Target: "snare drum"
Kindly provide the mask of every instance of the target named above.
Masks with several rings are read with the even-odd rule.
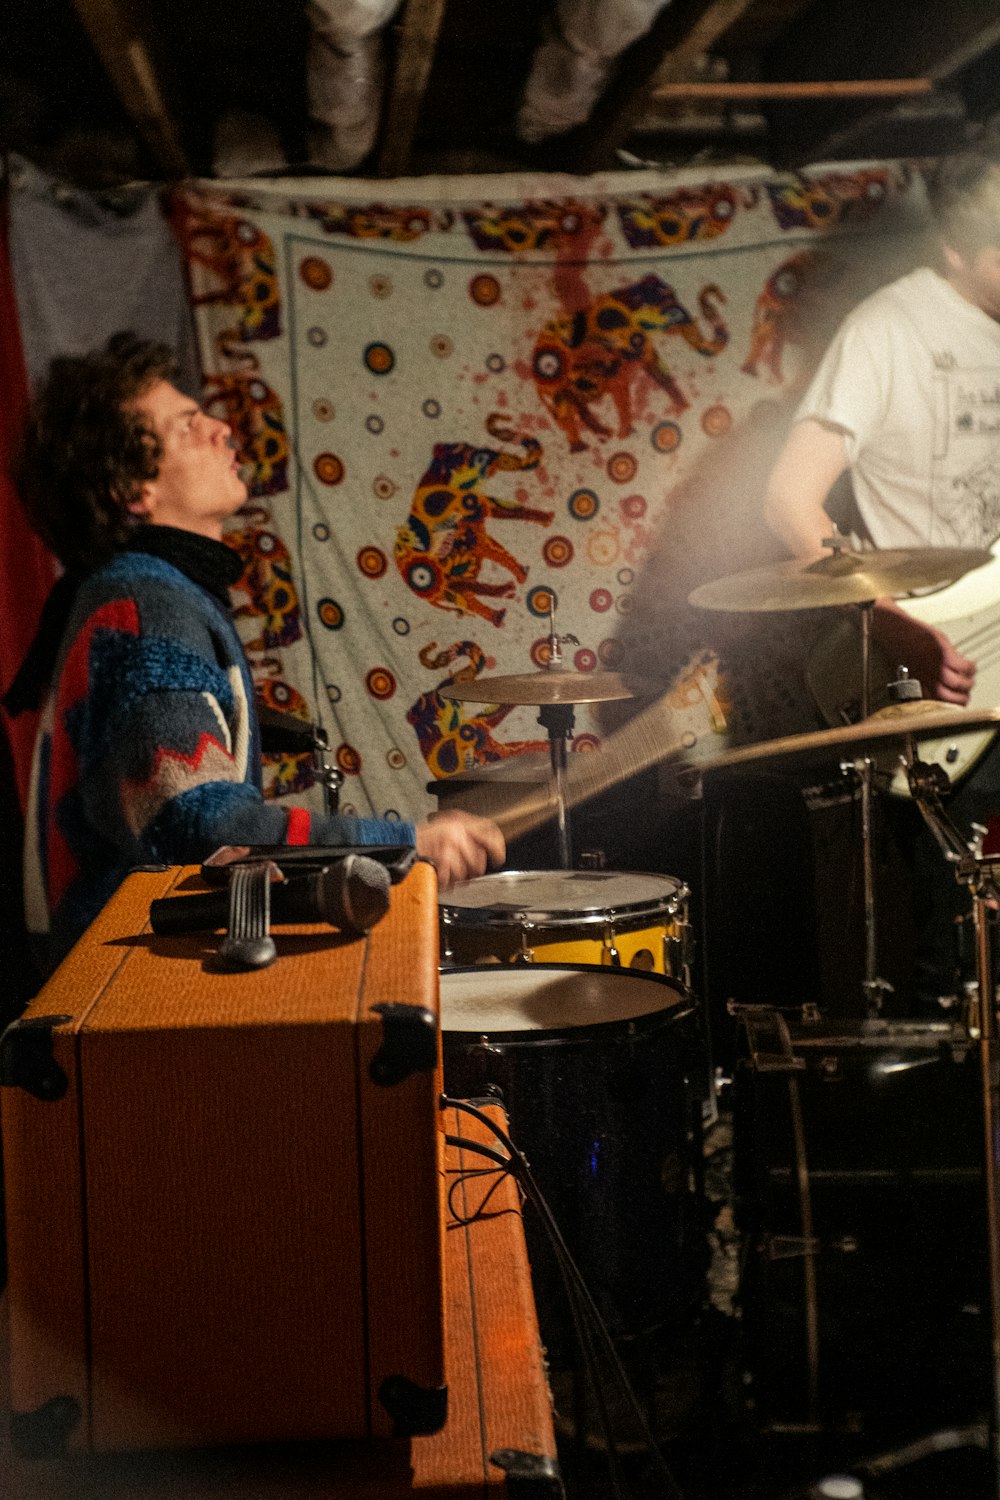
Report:
[[[701,1131],[693,1129],[692,1069],[698,1070],[702,1044],[694,1004],[679,984],[663,976],[582,966],[533,965],[444,971],[441,976],[441,1022],[445,1089],[455,1097],[501,1096],[508,1114],[512,1139],[527,1157],[534,1177],[614,1337],[629,1341],[688,1316],[700,1300],[703,1239],[693,1181],[697,1180],[695,1154]],[[556,1261],[546,1234],[529,1201],[525,1206],[525,1229],[543,1338],[556,1364],[572,1361],[573,1340]]]
[[[451,887],[441,907],[442,962],[459,966],[515,962],[586,963],[662,973],[690,988],[690,934],[687,911],[689,890],[676,879],[661,875],[596,871],[502,871]]]

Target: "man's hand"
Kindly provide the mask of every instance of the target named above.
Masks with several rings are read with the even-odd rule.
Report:
[[[505,840],[499,827],[491,820],[461,811],[443,811],[416,826],[416,846],[418,854],[436,866],[440,887],[445,888],[457,882],[483,875],[488,867],[499,868],[503,864],[506,854]]]
[[[913,678],[919,680],[925,697],[963,706],[968,704],[976,673],[975,663],[960,654],[942,632],[910,617],[891,600],[878,600],[876,604],[873,619],[873,635],[881,650],[888,656],[893,667],[905,665]]]

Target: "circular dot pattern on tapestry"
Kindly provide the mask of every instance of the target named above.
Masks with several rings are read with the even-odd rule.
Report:
[[[558,606],[558,598],[554,590],[546,586],[537,586],[531,590],[527,596],[526,602],[529,612],[536,617],[547,617],[550,609]]]
[[[366,546],[357,553],[357,564],[361,572],[367,577],[373,579],[381,578],[386,572],[388,564],[385,554],[375,546]]]
[[[328,596],[319,600],[316,607],[319,620],[329,630],[340,630],[344,623],[344,613],[338,602]]]
[[[547,565],[554,568],[560,568],[565,566],[573,559],[574,549],[569,539],[563,536],[553,536],[546,539],[542,548],[543,558]]]
[[[320,454],[315,458],[313,467],[317,478],[324,484],[330,486],[337,486],[343,481],[345,471],[343,463],[337,455],[327,452]]]
[[[372,697],[379,701],[385,701],[391,698],[396,693],[397,684],[393,674],[384,667],[377,667],[370,670],[366,675],[365,681],[367,690]]]
[[[469,283],[469,293],[471,298],[478,306],[485,307],[493,306],[500,300],[501,294],[500,284],[494,276],[481,273],[472,277]]]
[[[617,483],[628,483],[634,478],[637,471],[637,462],[632,454],[622,451],[610,456],[607,465],[607,471],[610,478]]]
[[[680,444],[682,435],[679,425],[673,422],[666,421],[658,424],[653,428],[651,435],[652,445],[657,452],[665,454],[675,451]]]
[[[702,429],[708,437],[722,437],[732,429],[732,416],[728,408],[721,404],[717,404],[707,409],[703,414],[701,421]]]
[[[386,344],[379,342],[373,342],[366,346],[363,357],[365,365],[373,374],[381,376],[387,375],[395,366],[395,356],[393,350]]]
[[[600,503],[597,495],[592,489],[579,489],[572,493],[568,501],[569,514],[575,519],[581,521],[591,520],[598,512]]]
[[[318,256],[307,256],[301,262],[299,268],[300,278],[306,286],[313,290],[324,291],[333,283],[333,271],[327,262]]]

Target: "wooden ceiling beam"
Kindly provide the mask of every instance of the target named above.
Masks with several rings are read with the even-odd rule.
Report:
[[[74,7],[118,96],[153,156],[170,180],[191,175],[179,128],[166,103],[166,91],[153,60],[156,50],[155,42],[140,6],[133,0],[73,0]]]
[[[891,79],[791,82],[682,82],[658,83],[651,91],[651,103],[669,106],[678,101],[709,101],[731,102],[766,99],[894,98],[924,95],[934,93],[934,82],[927,78]]]
[[[753,0],[673,0],[658,15],[649,31],[626,51],[611,83],[578,136],[579,146],[573,162],[574,169],[583,172],[597,171],[607,166],[615,150],[623,145],[636,121],[646,109],[652,84],[667,59],[686,47],[696,28],[703,27],[700,34],[707,35],[724,6],[729,15],[728,25]]]
[[[403,17],[399,25],[394,66],[388,89],[388,102],[383,118],[376,172],[379,177],[403,176],[409,169],[417,124],[426,94],[446,6],[446,0],[407,0]]]

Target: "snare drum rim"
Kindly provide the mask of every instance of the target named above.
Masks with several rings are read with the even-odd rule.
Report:
[[[671,890],[658,899],[610,904],[600,908],[548,910],[540,907],[506,905],[478,906],[458,906],[447,900],[439,900],[440,919],[449,926],[479,929],[516,928],[524,924],[552,928],[569,928],[599,926],[622,920],[643,922],[648,918],[660,916],[674,918],[689,898],[690,889],[675,877],[644,871],[608,872],[651,879],[670,885]],[[498,873],[504,876],[522,876],[601,873],[597,872],[511,870]],[[484,876],[479,880],[486,880],[494,877]]]
[[[497,1046],[534,1046],[560,1044],[591,1038],[610,1037],[631,1027],[636,1030],[652,1029],[668,1020],[673,1024],[696,1014],[697,1007],[690,992],[672,976],[644,970],[612,969],[602,965],[575,963],[533,963],[522,967],[514,965],[469,965],[441,970],[441,978],[457,975],[476,975],[484,979],[498,970],[503,975],[520,972],[530,974],[578,972],[620,976],[640,982],[654,982],[677,993],[675,1003],[636,1015],[566,1027],[508,1030],[446,1028],[443,1017],[439,1020],[443,1047],[447,1038],[456,1038],[454,1045],[461,1045],[461,1040],[484,1037]]]

